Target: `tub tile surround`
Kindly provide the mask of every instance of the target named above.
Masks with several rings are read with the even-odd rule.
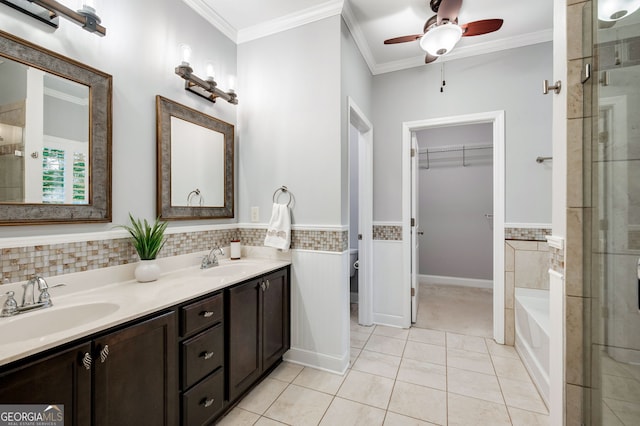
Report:
[[[512,346],[515,344],[515,288],[527,288],[549,290],[549,277],[548,272],[550,261],[550,254],[552,249],[546,242],[536,241],[506,240],[505,245],[505,343]]]

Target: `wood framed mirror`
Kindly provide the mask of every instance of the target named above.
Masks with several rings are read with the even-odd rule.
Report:
[[[217,219],[234,217],[234,126],[193,109],[160,96],[156,96],[157,130],[157,213],[160,218],[166,220]]]
[[[110,222],[112,217],[111,200],[112,77],[108,74],[4,32],[0,30],[0,225],[19,225],[73,223]]]

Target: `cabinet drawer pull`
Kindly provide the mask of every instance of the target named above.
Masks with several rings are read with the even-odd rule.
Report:
[[[91,356],[87,351],[82,358],[82,363],[84,367],[86,370],[90,370],[91,368],[92,362],[92,358]]]
[[[260,285],[263,292],[267,289],[266,288],[265,282],[262,282],[261,285]]]
[[[100,351],[100,355],[101,363],[104,363],[108,357],[109,353],[109,349],[108,345],[105,345],[103,349]]]
[[[211,406],[215,401],[215,399],[213,398],[209,399],[205,397],[201,402],[200,404],[204,407],[207,408]]]
[[[214,352],[209,352],[205,351],[200,354],[200,357],[205,358],[203,359],[208,360],[212,358],[215,354]]]
[[[204,311],[199,314],[205,318],[209,318],[213,316],[214,314],[214,312],[210,311]]]

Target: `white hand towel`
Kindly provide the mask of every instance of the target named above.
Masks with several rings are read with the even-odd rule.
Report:
[[[288,205],[274,203],[273,205],[271,218],[268,226],[264,244],[266,246],[274,247],[285,251],[289,250],[291,238],[291,222],[290,213]]]

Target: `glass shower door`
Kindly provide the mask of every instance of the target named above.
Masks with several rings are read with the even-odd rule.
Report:
[[[585,348],[589,348],[585,356],[587,371],[586,383],[591,389],[584,400],[585,420],[590,425],[640,425],[640,267],[638,261],[640,257],[640,11],[635,11],[629,6],[639,1],[599,0],[593,5],[593,36],[594,72],[589,85],[585,87],[585,117],[590,110],[592,119],[585,121],[585,160],[585,176],[591,176],[586,189],[591,192],[592,215],[585,228],[585,294],[590,295],[591,306],[585,310]],[[618,5],[627,7],[624,12]]]

